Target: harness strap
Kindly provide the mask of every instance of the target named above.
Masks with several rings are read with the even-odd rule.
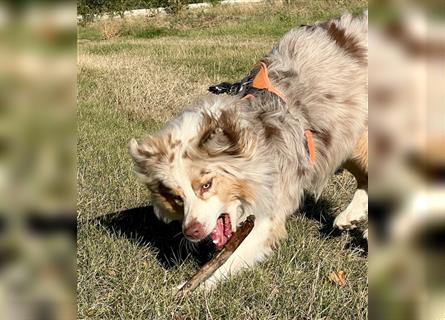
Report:
[[[281,98],[285,102],[287,102],[285,95],[277,88],[273,86],[268,76],[267,65],[261,61],[258,69],[258,66],[252,70],[251,74],[239,82],[232,84],[226,82],[209,87],[209,91],[215,94],[219,94],[226,93],[232,95],[243,93],[242,100],[246,99],[250,99],[255,97],[253,93],[249,92],[249,89],[265,90],[274,94]],[[306,146],[309,156],[311,164],[315,164],[315,149],[313,139],[313,132],[309,129],[304,129],[304,135],[306,139]]]
[[[315,162],[315,149],[313,139],[313,135],[311,130],[307,129],[305,129],[304,132],[304,134],[306,138],[307,149],[309,156],[311,164],[314,164]]]
[[[265,63],[264,62],[260,62],[260,66],[259,70],[254,78],[252,82],[252,88],[258,89],[261,90],[265,90],[274,94],[281,98],[282,100],[286,102],[286,98],[284,94],[277,88],[272,85],[268,76],[267,67]],[[243,98],[245,98],[249,95],[247,95]]]

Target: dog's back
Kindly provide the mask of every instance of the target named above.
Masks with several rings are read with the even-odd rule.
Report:
[[[367,102],[367,29],[367,16],[355,18],[347,14],[335,20],[292,29],[287,33],[265,58],[269,65],[269,74],[272,81],[283,91],[287,98],[289,112],[314,132],[315,146],[318,156],[316,167],[316,171],[312,180],[312,188],[315,193],[319,192],[332,173],[349,157],[360,140],[367,132],[368,107]]]

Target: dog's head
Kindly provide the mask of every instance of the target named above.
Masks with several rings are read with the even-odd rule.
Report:
[[[241,129],[235,112],[224,111],[217,116],[196,112],[186,112],[173,123],[157,135],[145,139],[139,143],[133,138],[130,143],[129,151],[134,161],[137,174],[150,190],[156,215],[165,221],[178,220],[182,221],[184,235],[191,241],[199,241],[210,236],[217,247],[223,247],[236,227],[246,216],[245,209],[256,202],[258,182],[248,178],[243,172],[252,160],[251,152],[255,139],[248,135],[247,129]],[[247,169],[255,173],[255,169]]]

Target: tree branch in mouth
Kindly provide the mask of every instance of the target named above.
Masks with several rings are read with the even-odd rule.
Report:
[[[187,281],[181,289],[177,292],[176,297],[178,299],[183,299],[186,295],[190,293],[194,290],[203,282],[209,278],[219,267],[223,265],[248,235],[252,230],[254,226],[255,216],[250,215],[240,226],[236,232],[232,236],[221,251],[217,253],[214,257],[197,271],[190,280]]]

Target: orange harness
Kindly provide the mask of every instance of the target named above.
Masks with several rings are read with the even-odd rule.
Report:
[[[252,93],[246,92],[247,88],[246,89],[247,84],[250,84],[250,88],[261,90],[265,90],[276,95],[281,98],[285,102],[287,102],[285,95],[277,88],[273,86],[269,79],[268,74],[267,66],[264,62],[260,62],[258,73],[254,74],[253,79],[251,79],[252,74],[238,83],[234,84],[227,83],[223,83],[210,87],[209,91],[216,94],[227,93],[233,95],[238,94],[244,91],[244,96],[240,99],[250,99],[255,97]],[[307,149],[309,155],[310,161],[313,165],[315,162],[315,151],[312,131],[309,129],[305,129],[304,134],[306,139]]]
[[[284,101],[286,102],[286,98],[284,94],[277,88],[273,87],[269,79],[266,65],[264,62],[260,62],[260,68],[258,72],[254,78],[252,82],[252,88],[258,89],[261,90],[265,90],[274,94],[278,96]],[[253,97],[253,95],[252,94],[248,94],[241,99],[247,99]]]

